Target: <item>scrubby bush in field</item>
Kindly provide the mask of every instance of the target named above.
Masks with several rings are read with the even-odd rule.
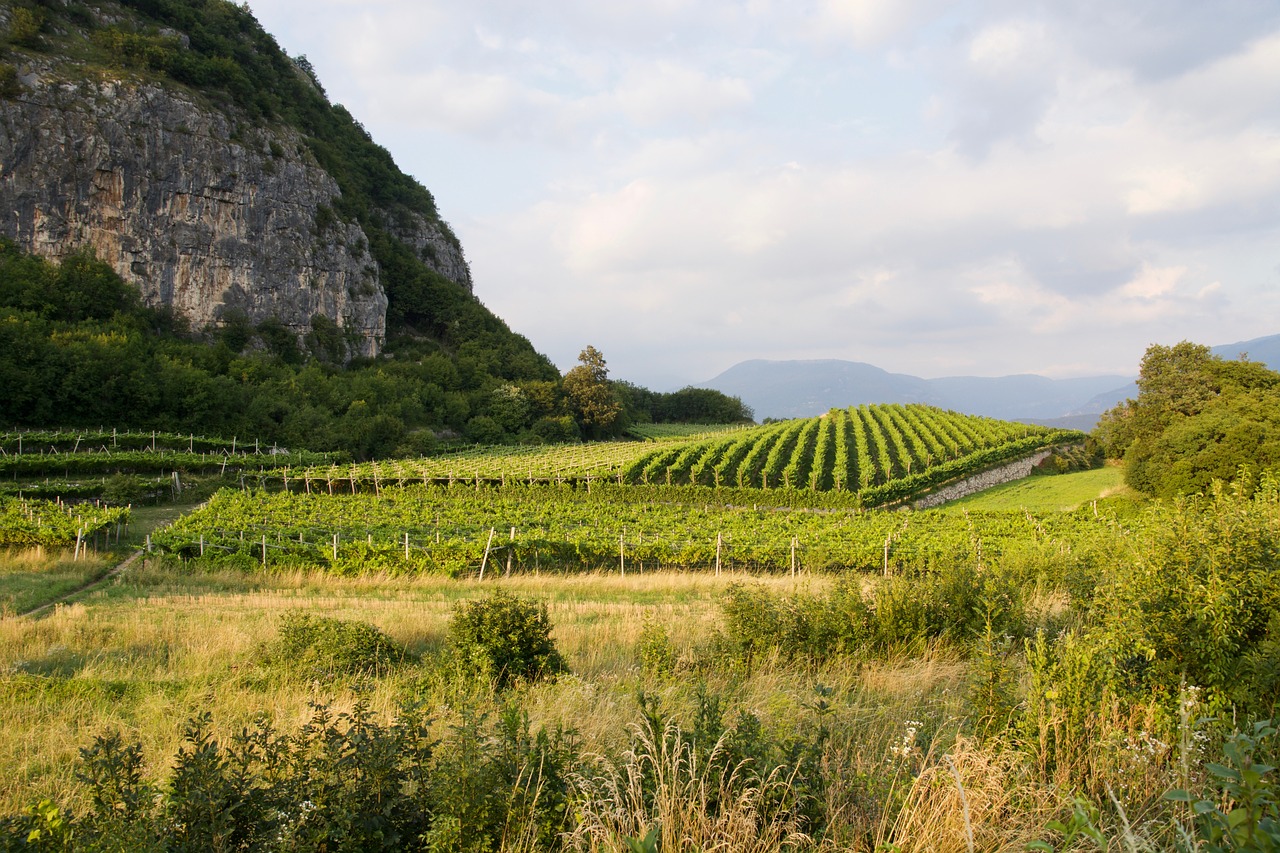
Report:
[[[865,638],[868,615],[867,607],[855,585],[841,586],[830,596],[799,594],[784,597],[776,595],[761,586],[733,584],[721,596],[720,605],[724,623],[716,645],[731,664],[745,666],[749,671],[762,656],[775,655],[785,660],[799,660],[817,663],[843,651],[850,651],[859,647]]]
[[[449,627],[451,642],[458,660],[464,668],[491,680],[500,690],[519,680],[533,681],[567,672],[567,666],[550,635],[552,628],[545,604],[499,592],[486,598],[462,603],[456,608]]]
[[[930,642],[942,640],[966,649],[989,628],[1002,635],[1020,636],[1025,629],[1025,608],[1020,587],[1000,572],[981,570],[970,561],[933,571],[890,576],[879,580],[871,593],[868,639],[875,647],[885,652],[906,649],[921,649]]]
[[[373,676],[384,674],[408,657],[407,651],[375,626],[358,621],[344,620],[298,612],[286,614],[280,621],[279,635],[274,643],[264,649],[263,658],[268,664],[301,673],[307,677],[323,679],[337,675],[344,676],[362,675]]]
[[[647,674],[660,676],[673,674],[676,666],[678,656],[665,626],[649,618],[644,624],[637,646],[637,652],[642,670]]]
[[[1014,727],[1044,777],[1102,794],[1116,759],[1112,742],[1147,743],[1156,762],[1171,762],[1171,749],[1192,725],[1183,706],[1194,704],[1197,715],[1222,713],[1245,719],[1274,715],[1280,681],[1276,655],[1280,623],[1280,492],[1272,476],[1254,488],[1247,478],[1213,492],[1150,508],[1117,543],[1117,552],[1102,568],[1088,608],[1079,613],[1074,628],[1055,637],[1039,635],[1026,646],[1027,674],[1020,717]]]

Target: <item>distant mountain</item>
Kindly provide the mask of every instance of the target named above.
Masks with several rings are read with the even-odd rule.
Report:
[[[696,385],[739,397],[754,410],[757,419],[811,417],[835,408],[868,403],[924,403],[964,413],[1085,430],[1091,430],[1100,414],[1137,393],[1132,376],[1112,375],[1057,380],[1030,374],[995,377],[956,376],[931,379],[892,373],[870,364],[840,360],[800,360],[784,361],[750,360],[739,363],[714,378]],[[1280,370],[1280,334],[1212,347],[1213,354],[1232,360],[1245,353],[1250,360],[1263,363],[1273,370]]]
[[[1243,354],[1251,361],[1258,362],[1264,364],[1270,369],[1280,371],[1280,334],[1240,342],[1212,347],[1212,353],[1228,360],[1239,358]]]
[[[761,418],[811,417],[835,408],[866,403],[924,403],[959,412],[1013,420],[1041,420],[1069,416],[1095,416],[1131,393],[1131,378],[1119,375],[1060,380],[1033,375],[997,377],[951,377],[928,379],[889,372],[869,364],[838,360],[778,361],[752,360],[737,364],[715,378],[699,384],[741,398]]]

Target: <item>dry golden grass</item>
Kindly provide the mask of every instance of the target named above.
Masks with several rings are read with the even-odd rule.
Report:
[[[347,579],[306,572],[279,573],[255,579],[232,574],[186,578],[163,568],[142,567],[112,592],[94,594],[82,603],[60,607],[43,618],[0,620],[0,716],[7,722],[0,734],[0,765],[11,770],[0,779],[0,813],[10,813],[45,795],[75,807],[79,796],[71,772],[76,755],[98,735],[116,728],[142,743],[150,775],[163,776],[180,742],[183,722],[199,711],[212,711],[215,737],[228,737],[257,714],[265,714],[283,729],[292,730],[310,716],[310,702],[326,702],[337,711],[348,710],[353,698],[343,685],[306,683],[263,670],[257,652],[275,636],[281,614],[297,610],[373,624],[417,654],[442,646],[451,612],[458,601],[487,595],[496,589],[546,600],[558,645],[575,674],[559,684],[531,687],[529,699],[534,722],[578,727],[587,742],[626,733],[620,722],[634,711],[635,648],[647,616],[667,625],[674,640],[688,648],[705,636],[714,622],[716,593],[743,576],[670,573],[520,577],[477,581],[375,576]],[[390,719],[407,687],[395,676],[373,683],[368,699],[373,710]],[[802,582],[787,578],[751,578],[780,589]]]
[[[578,797],[578,823],[566,844],[569,849],[621,853],[633,849],[622,839],[654,836],[658,849],[762,853],[803,847],[812,841],[801,830],[797,816],[771,806],[772,794],[786,792],[790,780],[779,772],[762,781],[748,781],[749,768],[741,764],[724,777],[715,770],[714,759],[724,746],[724,738],[712,748],[710,757],[700,763],[696,750],[673,722],[659,733],[646,725],[639,730],[634,747],[626,751],[617,762],[598,756],[596,773],[577,775],[572,781]]]
[[[1025,850],[1028,843],[1042,836],[1045,823],[1054,816],[1060,805],[1056,794],[1026,778],[1026,762],[1016,753],[993,746],[982,747],[960,736],[942,754],[937,756],[912,780],[903,806],[890,832],[891,840],[900,850],[924,853],[971,853],[975,851],[1002,851]]]

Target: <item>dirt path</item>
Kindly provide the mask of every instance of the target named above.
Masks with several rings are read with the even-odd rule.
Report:
[[[143,554],[143,550],[138,550],[104,574],[55,599],[25,611],[15,614],[15,618],[31,616],[38,616],[57,607],[84,593],[89,592],[110,582],[137,561]]]

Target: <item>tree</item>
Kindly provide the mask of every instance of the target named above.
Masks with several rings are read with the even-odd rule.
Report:
[[[588,345],[579,355],[580,364],[566,373],[563,380],[564,390],[577,417],[585,432],[595,438],[604,437],[619,420],[622,411],[622,407],[608,379],[608,372],[604,356],[592,346]]]
[[[1172,347],[1153,345],[1145,352],[1138,381],[1139,395],[1103,414],[1095,434],[1109,456],[1125,458],[1127,484],[1140,491],[1165,497],[1204,490],[1213,479],[1231,479],[1243,465],[1255,470],[1280,462],[1280,374],[1247,360],[1227,361],[1213,355],[1208,348],[1184,341]]]

